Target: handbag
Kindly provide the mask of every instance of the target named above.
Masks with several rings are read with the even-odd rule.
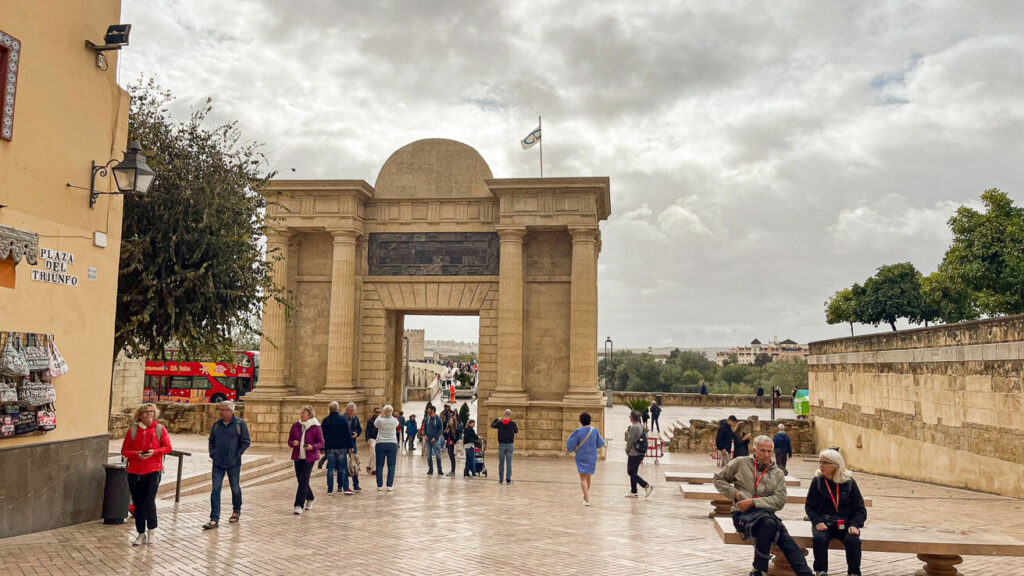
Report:
[[[579,442],[572,452],[574,456],[578,455],[578,450],[589,438],[595,429],[595,428],[591,426],[587,434],[582,441]]]
[[[30,334],[28,345],[25,349],[26,362],[30,371],[48,371],[51,366],[49,356],[44,346],[39,345],[36,334]]]
[[[0,381],[0,404],[17,404],[18,400],[18,397],[16,385]]]
[[[49,374],[52,379],[58,378],[68,373],[70,369],[64,358],[61,354],[52,335],[48,339],[47,347],[51,365],[49,370]]]
[[[27,363],[24,352],[21,346],[20,337],[13,332],[9,332],[7,341],[0,355],[0,373],[7,374],[13,376],[28,376],[30,372]]]
[[[56,429],[56,412],[52,404],[48,404],[45,408],[36,412],[37,425],[39,430],[46,431],[50,431]]]
[[[21,411],[19,417],[15,424],[15,435],[21,435],[36,431],[38,427],[37,419],[35,411]]]
[[[0,438],[8,438],[15,435],[15,425],[19,417],[18,406],[7,406],[0,409]]]
[[[347,454],[347,462],[348,472],[349,476],[354,478],[358,477],[359,473],[360,465],[360,461],[358,455],[354,452]]]

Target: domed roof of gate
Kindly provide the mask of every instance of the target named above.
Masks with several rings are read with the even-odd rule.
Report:
[[[380,171],[374,187],[374,199],[419,198],[467,198],[492,196],[483,180],[493,178],[490,168],[478,152],[468,145],[450,139],[424,139],[409,144],[395,151],[384,164]]]

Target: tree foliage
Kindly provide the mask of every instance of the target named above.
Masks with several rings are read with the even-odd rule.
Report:
[[[1010,198],[998,189],[988,189],[981,196],[986,211],[980,212],[962,205],[948,222],[953,234],[953,240],[940,267],[947,276],[966,285],[979,312],[992,316],[1024,313],[1024,208],[1015,206]]]
[[[865,281],[862,292],[856,298],[856,310],[861,322],[876,326],[882,323],[889,324],[894,332],[896,330],[895,321],[900,318],[913,319],[919,316],[923,301],[921,286],[921,275],[910,262],[881,266],[875,275]]]
[[[116,318],[115,355],[122,350],[136,356],[159,357],[173,344],[190,357],[226,358],[235,345],[235,339],[259,335],[262,304],[270,297],[286,303],[285,295],[271,284],[272,263],[265,263],[261,241],[264,231],[265,200],[258,193],[271,177],[259,144],[244,140],[235,121],[209,128],[206,121],[212,109],[209,101],[183,121],[176,120],[167,109],[173,96],[150,80],[129,86],[131,97],[128,138],[139,140],[157,177],[146,195],[125,197]]]
[[[857,321],[856,314],[856,303],[852,287],[837,291],[825,304],[826,316],[826,321],[828,324],[849,323],[850,327],[851,336],[854,335],[853,323]]]

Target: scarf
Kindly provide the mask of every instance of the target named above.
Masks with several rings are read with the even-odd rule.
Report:
[[[307,430],[315,425],[320,425],[319,421],[313,416],[304,422],[299,422],[303,429],[300,440],[299,451],[299,455],[300,459],[306,459],[306,451],[305,449],[306,443],[305,439]]]

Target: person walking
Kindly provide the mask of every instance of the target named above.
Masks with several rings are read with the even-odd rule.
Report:
[[[464,476],[469,477],[478,475],[475,465],[475,450],[476,444],[479,440],[479,437],[475,430],[475,420],[469,419],[463,433],[463,441],[466,457]]]
[[[240,478],[242,456],[251,443],[249,431],[246,422],[235,415],[235,403],[227,400],[220,403],[218,410],[220,418],[212,426],[208,441],[210,458],[213,460],[210,521],[203,526],[203,530],[216,529],[219,525],[221,502],[221,494],[224,476],[227,475],[232,497],[232,512],[228,523],[235,523],[240,520],[242,501]]]
[[[446,476],[454,478],[456,465],[455,450],[456,445],[461,438],[461,428],[459,418],[456,416],[450,418],[445,426],[444,435],[445,446],[450,460],[450,469]]]
[[[298,421],[293,424],[290,430],[288,443],[292,448],[292,457],[298,484],[294,501],[294,514],[301,515],[304,510],[311,510],[315,498],[310,487],[310,477],[312,469],[318,458],[318,454],[324,445],[324,441],[320,424],[312,407],[307,405],[302,407]]]
[[[867,517],[867,513],[862,495],[851,473],[846,469],[844,459],[837,450],[828,449],[819,453],[819,470],[811,482],[805,502],[805,512],[812,525],[812,537],[814,557],[813,568],[817,576],[828,575],[828,551],[831,540],[840,540],[844,546],[847,563],[847,575],[859,576],[862,555],[860,535]]]
[[[375,425],[375,420],[381,415],[381,407],[375,407],[371,416],[367,421],[365,433],[364,437],[370,454],[370,459],[374,466],[376,465],[375,454],[375,445],[379,429]],[[366,467],[367,473],[371,475],[375,475],[376,471],[369,463]]]
[[[731,458],[731,454],[732,444],[734,436],[732,428],[729,419],[723,419],[719,423],[718,430],[716,436],[716,447],[720,456],[720,466],[723,467],[727,465]],[[735,419],[731,415],[730,419]]]
[[[393,490],[396,461],[399,446],[397,437],[398,421],[393,415],[393,406],[385,405],[378,416],[373,419],[373,426],[377,428],[377,436],[374,445],[376,463],[375,467],[377,488],[379,492],[384,486],[384,466],[387,465],[387,474],[386,487],[389,492]]]
[[[396,417],[398,424],[397,435],[399,448],[400,447],[403,451],[405,447],[404,436],[406,419],[404,416],[404,411],[399,411]]]
[[[406,428],[405,433],[405,440],[407,444],[407,454],[413,454],[415,449],[415,442],[418,430],[418,427],[415,414],[411,414],[405,425]]]
[[[340,413],[340,404],[333,400],[329,406],[329,414],[320,425],[324,441],[324,448],[327,460],[327,493],[333,496],[335,484],[335,472],[338,476],[338,489],[347,496],[355,493],[349,489],[348,476],[348,455],[351,451],[353,442],[347,421]]]
[[[649,429],[648,425],[650,417],[650,404],[648,404],[641,413],[643,425],[645,429]]]
[[[428,463],[428,475],[433,475],[434,461],[436,458],[437,472],[439,476],[443,474],[441,462],[441,447],[444,425],[441,418],[437,416],[436,410],[433,406],[429,406],[427,410],[428,414],[423,423],[423,436],[424,448],[431,452],[427,455]]]
[[[788,474],[787,462],[789,458],[793,456],[790,438],[785,431],[785,425],[779,422],[778,431],[773,437],[774,447],[774,452],[776,464]]]
[[[785,473],[772,462],[773,442],[768,436],[759,436],[753,440],[754,455],[735,458],[714,475],[714,485],[719,492],[733,503],[732,510],[733,525],[745,540],[753,538],[755,551],[751,576],[762,576],[768,569],[771,548],[773,543],[781,550],[796,576],[812,576],[801,551],[776,513],[784,507],[787,497]]]
[[[660,427],[659,418],[663,408],[659,405],[656,401],[651,404],[650,408],[651,424],[651,430],[657,429],[658,433],[660,434]]]
[[[511,409],[505,409],[503,418],[494,420],[491,424],[492,428],[497,429],[498,443],[499,473],[499,485],[504,482],[507,485],[511,485],[512,465],[515,435],[519,432],[515,421],[511,420]]]
[[[137,535],[131,546],[148,545],[152,539],[152,533],[158,526],[156,507],[155,501],[163,469],[163,459],[171,450],[171,443],[166,428],[155,420],[159,417],[159,409],[153,403],[143,403],[131,413],[131,424],[122,443],[121,453],[127,462],[128,485],[135,511],[134,515]]]
[[[747,421],[734,421],[733,428],[734,442],[733,457],[738,458],[744,456],[749,456],[750,452],[749,448],[751,436],[747,429]]]
[[[645,489],[645,497],[649,497],[654,487],[638,475],[639,467],[646,455],[647,445],[647,434],[640,422],[641,415],[638,411],[633,410],[630,414],[630,424],[625,433],[627,460],[627,473],[630,479],[631,492],[626,497],[638,498],[637,485]]]
[[[356,414],[356,405],[350,401],[346,406],[344,418],[349,430],[351,439],[350,449],[352,454],[358,454],[358,439],[362,432],[362,428],[358,417]],[[361,491],[359,484],[358,474],[351,476],[351,488],[356,492]],[[358,462],[358,457],[355,458]]]
[[[700,391],[700,395],[706,398],[702,398],[705,400],[708,395],[708,391],[706,383],[702,383],[701,386]]]
[[[584,412],[579,415],[580,427],[575,430],[566,441],[566,451],[575,454],[576,465],[579,476],[585,506],[590,506],[590,489],[592,476],[595,472],[598,455],[598,449],[605,445],[605,441],[596,428],[591,426],[591,414]]]

